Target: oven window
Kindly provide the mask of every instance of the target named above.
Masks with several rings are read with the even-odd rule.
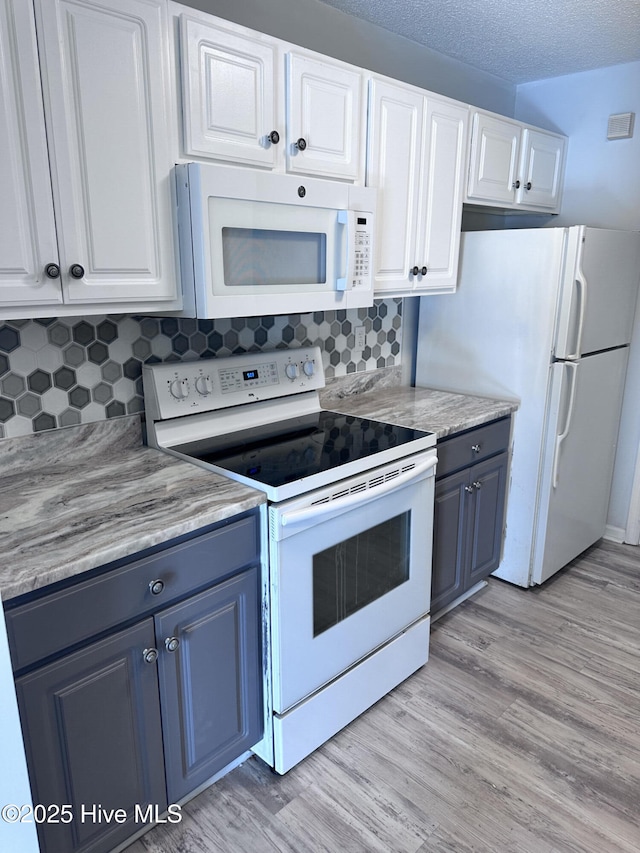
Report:
[[[371,528],[314,555],[313,560],[313,606],[314,638],[409,579],[410,537],[410,510]]]
[[[326,284],[326,268],[327,238],[325,233],[294,231],[222,227],[222,236],[224,278],[226,286],[234,286],[317,284]]]

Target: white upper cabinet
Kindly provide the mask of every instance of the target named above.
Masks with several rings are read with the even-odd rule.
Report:
[[[339,64],[327,59],[320,60],[306,53],[289,52],[287,56],[287,171],[347,180],[362,183],[364,179],[364,166],[366,114],[366,101],[364,75],[360,70]]]
[[[466,177],[469,111],[467,106],[428,95],[426,99],[424,127],[423,166],[419,207],[419,215],[417,256],[427,268],[427,273],[420,271],[421,281],[415,284],[416,289],[429,292],[450,292],[456,289],[461,228],[462,207]]]
[[[466,106],[398,82],[376,77],[370,82],[367,185],[378,188],[375,249],[375,289],[377,294],[398,296],[455,291],[456,284],[466,156],[468,111]]]
[[[472,120],[468,194],[469,198],[495,203],[513,204],[516,197],[516,185],[521,132],[520,126],[515,122],[485,114],[480,112],[475,112]]]
[[[272,39],[255,34],[248,36],[241,32],[219,28],[201,19],[181,15],[181,39],[184,134],[184,151],[187,156],[213,158],[241,164],[276,168],[277,153],[284,145],[284,116],[283,101],[284,83],[279,46]]]
[[[523,128],[520,180],[517,202],[528,207],[545,208],[558,211],[560,207],[564,161],[565,137],[540,131],[529,127]]]
[[[469,203],[494,206],[509,209],[518,209],[552,213],[557,213],[560,208],[566,141],[565,137],[490,113],[477,110],[473,112],[468,186],[466,199]]]
[[[55,277],[60,273],[43,111],[32,4],[23,0],[5,0],[0,7],[0,159],[0,304],[8,306],[26,304],[54,304],[63,301],[59,278],[47,276],[46,269]]]
[[[184,132],[183,149],[185,157],[210,158],[231,163],[360,183],[364,183],[366,105],[364,73],[359,69],[302,49],[294,49],[286,43],[211,16],[194,12],[180,15],[181,66]]]
[[[14,147],[28,138],[12,184],[6,172],[0,172],[3,189],[7,184],[16,202],[25,262],[16,264],[4,240],[0,244],[3,279],[3,316],[46,316],[122,310],[133,311],[180,307],[174,250],[171,178],[173,140],[172,95],[169,83],[170,57],[166,0],[35,0],[35,31],[20,25],[22,50],[3,56],[3,73],[12,79],[16,106],[3,94],[3,110],[14,119],[7,127]],[[31,0],[10,0],[20,22],[26,20]],[[5,274],[8,265],[16,266],[22,295],[18,295]],[[36,219],[50,210],[52,195],[56,238],[52,240],[51,215],[44,229]],[[32,261],[34,282],[26,281],[20,271]],[[42,150],[48,150],[48,165],[43,159]],[[37,89],[41,78],[43,99]],[[9,213],[3,203],[3,220]],[[32,51],[36,37],[38,53]]]

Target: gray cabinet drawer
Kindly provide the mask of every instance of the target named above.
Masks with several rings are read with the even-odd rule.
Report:
[[[7,610],[5,615],[14,670],[19,670],[109,629],[140,617],[257,561],[259,553],[259,523],[257,515],[252,515],[151,555],[32,601]],[[152,586],[157,580],[156,589],[156,595],[152,591]]]
[[[437,479],[462,469],[507,449],[509,445],[511,418],[507,417],[473,429],[443,440],[437,444],[438,464],[436,473]]]

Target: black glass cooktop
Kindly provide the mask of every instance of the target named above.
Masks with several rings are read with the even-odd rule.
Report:
[[[319,412],[218,437],[208,438],[175,446],[173,449],[193,459],[208,463],[270,487],[278,487],[431,435],[427,432],[328,411]]]

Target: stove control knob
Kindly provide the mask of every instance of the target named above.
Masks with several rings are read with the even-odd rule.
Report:
[[[285,373],[288,378],[293,381],[297,378],[299,374],[299,370],[298,365],[293,363],[288,363],[285,368]]]
[[[178,400],[187,399],[189,392],[189,385],[187,379],[176,379],[171,382],[169,386],[169,391],[174,398]]]
[[[209,376],[198,376],[195,381],[195,386],[196,390],[199,394],[203,396],[207,396],[212,393],[212,385],[211,380]]]
[[[303,370],[304,374],[308,377],[313,377],[315,370],[315,366],[313,361],[305,361],[303,364]]]

